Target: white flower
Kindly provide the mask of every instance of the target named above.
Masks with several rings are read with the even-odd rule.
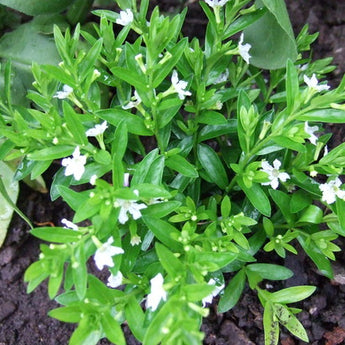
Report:
[[[90,179],[89,183],[92,185],[95,185],[96,183],[97,177],[98,176],[94,174],[94,175],[91,176]]]
[[[131,10],[132,9],[127,9],[124,11],[120,11],[120,16],[117,20],[116,18],[116,23],[123,26],[126,26],[132,23],[134,18],[133,13]]]
[[[129,109],[134,108],[132,107],[137,107],[142,101],[139,95],[135,89],[134,94],[134,96],[130,99],[132,100],[125,105],[121,107],[126,110]]]
[[[330,87],[330,86],[326,84],[318,85],[318,81],[315,74],[314,73],[310,79],[308,76],[304,75],[304,81],[307,85],[310,88],[317,91],[318,92],[320,92],[324,90],[328,90]]]
[[[339,188],[342,184],[342,182],[338,177],[333,180],[329,181],[328,183],[322,184],[318,187],[322,192],[322,201],[324,201],[329,204],[331,204],[335,202],[337,197],[341,199],[345,200],[345,191]]]
[[[129,180],[130,174],[128,173],[124,173],[124,178],[123,185],[124,187],[128,187],[129,185]]]
[[[137,200],[131,200],[117,199],[115,203],[115,207],[120,207],[120,211],[118,219],[121,224],[125,224],[128,220],[129,219],[127,213],[131,214],[134,220],[140,219],[142,215],[140,211],[142,209],[144,209],[148,207],[144,204],[140,204],[135,201]]]
[[[113,237],[111,236],[110,238],[97,249],[94,255],[95,264],[99,270],[102,270],[104,266],[106,266],[113,267],[114,265],[112,257],[115,255],[122,254],[124,253],[124,251],[121,247],[111,246],[111,245],[114,241]]]
[[[76,231],[80,228],[78,226],[70,221],[66,220],[68,219],[63,218],[61,221],[61,223],[65,225],[65,228],[68,228]]]
[[[63,87],[63,91],[57,91],[55,95],[52,97],[60,99],[64,99],[68,98],[69,95],[73,92],[73,88],[68,85],[65,84]]]
[[[249,54],[249,50],[251,49],[251,44],[247,43],[246,44],[242,44],[244,39],[244,34],[242,33],[240,37],[240,39],[238,45],[239,53],[243,59],[247,64],[249,64],[249,59],[250,61],[251,55]]]
[[[85,166],[87,157],[84,155],[80,155],[80,151],[79,146],[77,146],[74,151],[72,155],[72,159],[71,157],[64,158],[61,162],[62,166],[66,167],[64,175],[67,176],[73,175],[76,181],[80,180],[85,170]]]
[[[319,130],[318,126],[314,126],[310,127],[308,124],[308,122],[305,122],[304,129],[304,130],[309,136],[308,140],[314,145],[316,145],[318,139],[316,135],[315,136],[314,132]]]
[[[287,182],[285,181],[291,177],[288,174],[284,172],[280,172],[279,169],[281,165],[281,162],[277,159],[276,158],[273,162],[273,167],[266,161],[262,161],[262,171],[266,172],[270,181],[271,182],[266,182],[261,184],[264,185],[271,185],[272,189],[277,189],[279,184],[279,180],[283,182]]]
[[[119,270],[116,275],[113,275],[112,272],[108,278],[107,282],[107,286],[112,287],[110,288],[115,288],[121,285],[122,285],[123,276],[121,272]]]
[[[158,273],[155,277],[150,280],[151,290],[150,294],[148,294],[146,301],[146,309],[151,308],[153,312],[157,309],[159,304],[162,298],[165,302],[167,298],[167,294],[163,287],[164,279],[161,273]]]
[[[225,285],[223,284],[219,286],[216,285],[216,281],[215,280],[211,278],[208,283],[208,285],[212,285],[215,287],[211,294],[202,299],[202,303],[204,308],[208,303],[212,303],[213,298],[218,295],[220,291],[224,289]]]
[[[131,246],[139,245],[141,243],[141,239],[140,236],[136,235],[135,235],[131,237],[131,241],[130,242]]]
[[[108,128],[107,121],[105,121],[101,124],[97,124],[92,128],[88,129],[86,132],[86,136],[89,137],[95,137],[104,133],[104,131]]]
[[[185,96],[191,96],[191,92],[190,91],[186,91],[185,88],[186,88],[188,83],[186,81],[180,80],[178,78],[178,74],[176,70],[174,70],[171,78],[172,85],[175,91],[176,92],[178,93],[178,97],[182,100],[185,99]]]
[[[205,0],[205,1],[210,7],[214,8],[216,6],[223,6],[230,0]]]

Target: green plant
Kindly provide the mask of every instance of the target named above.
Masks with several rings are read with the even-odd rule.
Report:
[[[209,21],[203,46],[197,39],[188,40],[180,34],[186,11],[169,18],[161,15],[157,7],[147,19],[149,0],[143,0],[138,8],[136,1],[119,0],[120,14],[104,10],[93,12],[101,18],[93,34],[77,26],[72,34],[68,28],[64,35],[57,26],[54,30],[55,43],[62,61],[58,65],[32,66],[35,90],[26,95],[35,106],[28,108],[2,103],[0,156],[5,160],[22,159],[22,167],[16,179],[39,177],[56,159],[61,159],[61,168],[55,173],[50,192],[52,200],[62,197],[75,212],[72,222],[63,218],[59,227],[32,229],[33,235],[52,244],[42,244],[40,258],[27,269],[25,276],[29,293],[47,278],[49,298],[55,298],[63,306],[50,312],[51,317],[78,324],[69,344],[95,344],[104,336],[116,344],[126,344],[120,325],[126,321],[135,337],[145,345],[168,344],[201,344],[203,336],[200,330],[201,319],[208,314],[207,304],[220,293],[218,310],[223,313],[237,303],[247,282],[250,288],[256,291],[264,309],[265,344],[278,344],[280,324],[302,340],[308,341],[307,334],[295,315],[301,310],[287,305],[308,298],[316,288],[311,286],[296,286],[271,293],[262,288],[262,280],[287,280],[294,272],[275,264],[255,262],[260,251],[274,251],[283,258],[288,250],[295,254],[297,241],[322,273],[331,278],[333,273],[329,261],[339,249],[332,241],[344,234],[345,194],[340,177],[345,163],[343,143],[328,152],[326,144],[332,135],[321,134],[323,122],[344,123],[345,78],[334,91],[324,82],[317,81],[333,69],[328,58],[314,62],[302,56],[318,35],[309,35],[305,26],[295,41],[283,1],[253,3],[248,0],[209,0],[200,3]],[[107,286],[87,271],[87,262],[92,256],[98,269],[110,271]],[[271,39],[261,40],[267,33],[267,24],[272,31]],[[113,25],[123,26],[115,37]],[[137,35],[131,40],[126,40],[130,31]],[[87,42],[87,49],[79,44],[81,38]],[[61,286],[65,291],[56,297]],[[238,41],[232,36],[241,33]],[[72,187],[83,184],[82,190]]]

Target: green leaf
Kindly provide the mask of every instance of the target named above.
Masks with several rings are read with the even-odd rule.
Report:
[[[39,0],[24,0],[26,1],[18,0],[0,0],[0,4],[4,5],[18,11],[30,16],[34,16],[38,15],[43,14],[57,13],[62,11],[65,9],[71,4],[71,0],[58,0],[60,1],[52,0],[47,0],[43,1]]]
[[[125,306],[125,313],[128,324],[129,327],[134,336],[142,343],[145,333],[146,330],[144,326],[145,315],[140,305],[133,295],[128,298],[128,301]]]
[[[68,306],[66,307],[62,307],[51,310],[48,313],[49,316],[54,318],[60,321],[72,323],[76,323],[80,321],[82,312],[78,306]]]
[[[205,252],[198,252],[194,253],[195,257],[195,262],[202,266],[210,272],[214,272],[224,267],[236,259],[238,255],[232,252],[209,252],[203,251]]]
[[[157,88],[167,76],[180,59],[182,55],[184,50],[186,47],[188,42],[188,38],[186,37],[185,37],[173,47],[170,51],[171,57],[166,63],[162,64],[158,64],[154,70],[153,80],[153,84],[152,86],[153,88]]]
[[[297,221],[300,223],[302,223],[307,222],[305,223],[319,224],[323,222],[323,212],[320,208],[315,205],[310,205],[309,207],[304,210],[299,220]]]
[[[267,69],[276,69],[285,67],[288,59],[295,61],[297,57],[297,48],[293,32],[284,0],[262,0],[257,2],[259,6],[263,4],[268,10],[262,17],[244,30],[245,43],[249,43],[252,47],[248,53],[252,56],[249,63],[257,67]]]
[[[210,146],[202,144],[197,145],[197,153],[199,162],[210,178],[212,182],[213,182],[221,188],[225,189],[229,183],[226,171],[219,157],[216,153]]]
[[[315,292],[316,288],[315,286],[310,286],[304,285],[306,286],[299,286],[291,287],[275,292],[270,295],[270,301],[272,302],[276,302],[284,304],[293,303],[303,300],[307,298]]]
[[[137,73],[136,72],[129,69],[117,66],[111,68],[111,72],[117,77],[123,80],[129,84],[134,86],[135,89],[144,93],[147,93],[149,90],[148,86],[144,83],[142,82],[143,78],[142,76],[141,76]]]
[[[81,243],[80,244],[74,251],[74,256],[72,264],[72,270],[73,280],[77,294],[80,300],[81,300],[85,297],[87,286],[87,274],[86,261],[85,254],[83,246],[85,244]]]
[[[101,110],[94,113],[99,117],[111,124],[115,126],[118,126],[122,120],[126,124],[129,132],[138,135],[147,136],[151,136],[152,132],[145,126],[144,121],[141,117],[134,115],[129,112],[116,108],[109,108],[111,109]]]
[[[182,156],[177,154],[166,158],[165,162],[166,166],[180,173],[185,176],[193,178],[197,178],[198,177],[198,173],[194,165],[193,165],[186,160],[187,159]]]
[[[278,265],[274,264],[258,263],[254,263],[247,266],[246,265],[246,269],[250,271],[255,272],[260,275],[260,277],[264,279],[275,280],[285,280],[290,278],[293,276],[293,272],[289,269],[283,266]]]
[[[65,243],[76,242],[81,235],[80,233],[70,229],[55,227],[42,227],[40,228],[36,228],[32,230],[31,229],[31,234],[38,238],[39,238],[46,241],[60,243]]]
[[[345,123],[345,112],[344,110],[336,109],[328,108],[330,109],[318,109],[305,113],[298,117],[298,120],[303,121],[319,122],[332,123]]]
[[[272,137],[272,140],[277,144],[282,147],[286,148],[303,153],[306,152],[306,149],[304,145],[293,140],[285,136],[281,135],[282,136],[278,136]]]
[[[65,186],[61,185],[60,184],[57,188],[59,193],[63,199],[72,209],[76,211],[80,206],[80,205],[85,203],[89,198],[89,191],[79,192],[77,192]]]
[[[306,331],[303,326],[293,313],[285,306],[280,304],[274,303],[273,305],[274,313],[278,318],[280,323],[288,329],[291,333],[305,342],[309,341]]]
[[[218,312],[223,313],[229,310],[235,306],[240,298],[241,295],[244,289],[246,280],[246,275],[244,270],[240,270],[230,281],[230,282],[225,289],[223,294],[220,299],[218,305]]]
[[[226,134],[236,133],[237,131],[237,120],[235,119],[230,119],[226,124],[212,125],[207,125],[203,128],[201,130],[199,134],[198,141],[199,142],[205,141],[214,138],[219,137]]]
[[[312,201],[312,200],[309,194],[306,193],[302,190],[298,190],[292,194],[290,205],[290,212],[292,213],[296,213],[302,210],[308,206],[311,205]]]
[[[241,31],[242,31],[250,25],[257,21],[260,18],[267,12],[266,8],[260,8],[255,11],[245,15],[241,15],[239,18],[234,21],[225,29],[224,34],[224,38],[222,39],[225,39]]]
[[[273,305],[271,302],[267,302],[264,306],[263,322],[264,328],[265,341],[265,345],[277,345],[279,340],[279,324],[274,314]]]
[[[70,345],[96,345],[99,340],[101,337],[101,333],[97,326],[97,324],[94,324],[92,320],[93,319],[91,315],[87,315],[82,318],[77,328],[73,333],[70,339],[69,344]]]
[[[167,222],[156,218],[147,216],[143,216],[142,218],[144,222],[147,226],[154,234],[159,240],[169,248],[170,248],[175,252],[180,252],[182,249],[182,244],[175,240],[180,236],[180,232],[173,226]]]
[[[151,216],[151,217],[160,218],[164,217],[168,215],[172,212],[177,210],[181,203],[177,201],[169,201],[167,202],[162,202],[155,204],[149,206],[148,208],[141,210],[143,216],[144,215]]]
[[[160,262],[165,270],[171,277],[173,279],[180,277],[186,270],[186,269],[183,264],[178,260],[170,250],[161,244],[157,242],[155,245],[156,252],[158,256]]]
[[[71,133],[76,143],[82,145],[87,145],[88,141],[85,133],[85,129],[83,125],[79,114],[76,113],[72,107],[68,102],[64,101],[63,104],[63,110],[66,121],[66,122],[68,129]]]
[[[149,326],[143,340],[143,345],[158,345],[165,336],[164,330],[169,328],[174,322],[174,318],[176,314],[176,308],[181,308],[181,303],[176,295],[175,295],[166,302],[154,317]]]
[[[290,211],[290,196],[283,192],[278,190],[270,189],[269,188],[269,193],[277,206],[278,206],[288,224],[292,224],[293,218],[293,216]]]
[[[248,198],[249,200],[256,209],[264,215],[268,217],[270,217],[271,211],[271,205],[269,200],[267,196],[259,184],[255,183],[252,184],[251,188],[247,188],[244,183],[241,179],[238,179],[237,181],[239,185]]]
[[[58,159],[61,158],[69,156],[73,153],[74,149],[72,146],[68,146],[63,145],[59,146],[53,146],[44,148],[33,152],[28,154],[27,157],[28,159],[33,160],[41,161]]]
[[[227,121],[223,114],[220,113],[215,111],[209,111],[209,110],[201,113],[198,118],[198,122],[201,123],[209,125],[223,125],[227,124]]]
[[[298,76],[296,68],[293,63],[290,59],[288,59],[286,67],[286,89],[287,113],[289,113],[293,112],[295,103],[297,101],[299,93],[299,85]]]
[[[14,171],[6,164],[2,161],[0,161],[0,178],[1,182],[0,189],[0,247],[1,247],[5,239],[8,227],[10,223],[14,209],[12,205],[16,203],[19,191],[19,186],[18,181],[14,181]]]
[[[337,198],[336,201],[336,212],[338,217],[339,223],[341,229],[345,229],[345,201],[339,198]]]
[[[109,312],[105,312],[103,313],[102,314],[101,323],[106,336],[111,342],[117,345],[126,345],[126,342],[121,328],[119,324]]]
[[[81,76],[85,78],[91,70],[94,70],[94,67],[102,49],[103,41],[102,37],[101,39],[97,40],[92,47],[88,50],[87,54],[79,65],[79,76]]]
[[[307,240],[303,237],[301,236],[297,237],[297,238],[303,249],[315,264],[321,273],[330,279],[333,279],[334,273],[333,275],[333,270],[329,261],[326,256],[322,253],[320,251],[317,247],[310,244],[310,241],[305,241]]]

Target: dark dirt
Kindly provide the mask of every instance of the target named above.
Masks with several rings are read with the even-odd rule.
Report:
[[[28,227],[16,215],[12,222],[5,244],[0,250],[0,345],[67,345],[70,335],[74,329],[74,325],[62,323],[47,316],[47,312],[57,306],[54,301],[49,301],[45,284],[41,285],[31,295],[26,294],[26,287],[22,277],[29,264],[37,259],[39,252],[39,241],[29,235]],[[300,255],[287,257],[284,264],[295,272],[295,276],[282,284],[273,285],[270,281],[266,288],[273,290],[295,285],[308,284],[317,286],[317,292],[306,301],[297,306],[304,310],[299,314],[299,318],[307,330],[312,345],[330,345],[345,344],[345,252],[338,253],[335,268],[336,275],[333,282],[318,274],[314,266],[300,251]],[[345,41],[345,2],[334,0],[292,0],[287,2],[296,35],[305,23],[309,23],[311,32],[320,32],[319,38],[314,46],[314,58],[333,56],[334,62],[338,67],[329,80],[330,84],[336,86],[345,71],[344,57]],[[209,317],[205,319],[201,329],[206,333],[204,344],[211,345],[263,345],[262,308],[255,295],[248,288],[237,306],[227,313],[217,314],[215,307],[211,307]],[[71,219],[71,213],[59,200],[51,204],[48,195],[36,193],[22,185],[18,205],[37,226],[47,221],[57,225],[63,217]],[[184,32],[190,36],[202,35],[206,21],[196,1],[189,0],[189,10]],[[174,12],[181,2],[177,0],[153,0],[152,4],[160,3],[161,9],[168,12]],[[282,330],[280,345],[300,345],[305,344]],[[332,126],[334,135],[333,144],[343,142],[344,132],[340,126]],[[133,345],[138,343],[129,335],[127,345]],[[339,240],[338,244],[344,249],[345,241]],[[110,343],[103,339],[99,344],[106,345]],[[283,263],[277,259],[277,263]]]

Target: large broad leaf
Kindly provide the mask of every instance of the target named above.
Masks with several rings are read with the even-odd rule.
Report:
[[[70,0],[58,0],[60,1],[52,0],[28,0],[22,1],[24,0],[0,0],[0,4],[7,6],[20,12],[24,13],[28,15],[35,16],[41,14],[48,14],[60,12],[74,2]]]
[[[258,20],[248,27],[244,32],[244,41],[252,46],[249,52],[251,56],[250,63],[251,64],[257,67],[267,69],[276,69],[285,67],[287,59],[295,61],[297,57],[297,50],[296,43],[284,0],[258,0],[256,3],[258,7],[266,7],[268,11]]]
[[[7,193],[13,203],[15,203],[18,195],[19,186],[18,188],[18,182],[13,180],[14,173],[11,168],[8,167],[4,162],[0,161],[0,172],[3,183]],[[4,196],[0,192],[0,246],[1,246],[5,238],[9,224],[12,218],[12,215],[14,210],[12,206],[7,202]]]
[[[27,89],[32,88],[33,77],[32,76],[31,69],[32,63],[57,65],[60,60],[55,44],[51,37],[41,34],[42,30],[37,20],[34,20],[30,22],[19,26],[17,29],[2,36],[0,40],[0,58],[10,59],[12,63],[12,69],[14,73],[12,80],[13,85],[12,90],[14,94],[13,100],[15,104],[19,104],[24,105],[28,102],[25,98],[25,94],[27,93]]]

